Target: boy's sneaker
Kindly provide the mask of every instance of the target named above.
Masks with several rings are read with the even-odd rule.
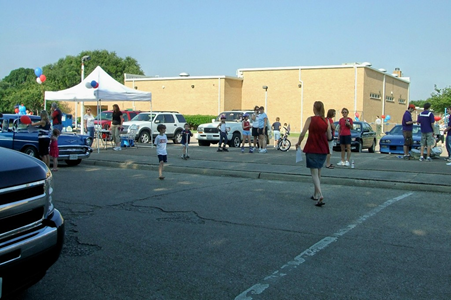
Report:
[[[350,166],[350,165],[349,161],[346,161],[345,164],[345,166]]]
[[[336,164],[339,166],[345,166],[345,162],[341,161],[338,163]]]
[[[445,164],[448,166],[451,166],[451,162]]]
[[[228,152],[228,149],[224,147],[223,146],[223,151]]]
[[[217,152],[222,152],[222,150],[223,149],[219,148],[218,147]]]
[[[244,153],[244,147],[242,147],[241,150],[242,153]]]
[[[187,159],[191,157],[188,155],[185,156]]]
[[[450,162],[451,162],[451,158],[446,158],[445,161]]]
[[[260,153],[267,153],[267,149],[261,149]]]
[[[422,155],[419,159],[419,161],[424,161],[424,157]]]
[[[253,148],[249,148],[249,153],[253,153]]]
[[[426,161],[431,162],[432,160],[429,156],[428,158],[427,156]]]

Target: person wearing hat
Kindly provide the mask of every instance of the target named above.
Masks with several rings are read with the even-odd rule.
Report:
[[[410,159],[410,155],[409,152],[411,149],[413,141],[412,136],[413,125],[414,121],[412,119],[412,112],[416,109],[414,104],[409,104],[408,108],[404,114],[402,121],[403,130],[404,142],[403,151],[404,149],[404,159]]]

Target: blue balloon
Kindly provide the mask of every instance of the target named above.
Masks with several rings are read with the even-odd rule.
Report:
[[[387,115],[385,119],[387,121],[391,119],[391,116],[389,115]]]
[[[42,69],[38,67],[38,69],[37,67],[34,71],[36,76],[38,77],[42,75]]]
[[[94,80],[92,81],[91,82],[91,87],[95,88],[97,84],[98,83]]]

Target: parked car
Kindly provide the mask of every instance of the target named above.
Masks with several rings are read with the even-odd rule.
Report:
[[[386,135],[381,138],[379,142],[380,153],[404,154],[403,146],[404,144],[404,138],[403,134],[402,125],[397,125],[388,132],[386,132]],[[412,148],[415,149],[420,149],[421,143],[421,129],[419,125],[413,125],[412,135],[413,139],[413,143]]]
[[[53,184],[52,173],[43,162],[19,152],[0,147],[0,273],[0,298],[3,299],[23,290],[36,283],[43,278],[47,271],[59,258],[64,241],[64,219],[54,205]]]
[[[94,121],[94,125],[101,125],[101,128],[104,129],[108,130],[110,128],[112,119],[112,110],[107,110],[109,111],[103,111],[98,115],[95,117]],[[125,122],[129,121],[134,118],[134,117],[140,113],[140,111],[124,110],[120,111],[123,113],[124,121]]]
[[[353,130],[351,130],[351,150],[356,150],[354,151],[360,152],[364,149],[368,149],[368,152],[373,153],[375,152],[376,142],[376,132],[372,129],[371,125],[366,122],[358,121],[353,122]],[[334,122],[336,128],[334,136],[334,143],[333,150],[337,151],[341,151],[339,138],[338,137],[339,127],[338,122]]]
[[[234,110],[230,111],[221,112],[216,119],[211,123],[202,124],[198,126],[197,131],[198,131],[197,138],[199,146],[210,146],[210,144],[215,144],[219,143],[220,136],[219,133],[218,125],[221,121],[221,117],[223,114],[226,118],[226,126],[228,130],[227,134],[228,142],[230,147],[240,147],[241,142],[243,138],[242,129],[242,117],[246,112],[250,117],[253,113],[253,111]]]
[[[33,127],[26,124],[21,123],[20,119],[20,115],[14,114],[4,114],[0,119],[0,147],[8,148],[26,153],[27,154],[34,157],[39,158],[38,147],[39,144],[37,127]],[[74,133],[67,133],[63,132],[58,139],[59,156],[59,160],[64,161],[71,166],[78,165],[83,158],[88,158],[92,152],[91,146],[93,142],[93,139],[87,135],[78,135]],[[40,120],[40,116],[29,116],[33,123]]]
[[[168,139],[172,139],[174,143],[180,143],[182,138],[181,133],[183,130],[186,121],[183,115],[175,111],[155,111],[153,112],[142,112],[134,117],[132,120],[123,123],[123,131],[128,133],[132,124],[135,124],[137,127],[136,140],[142,143],[149,143],[152,135],[152,142],[158,134],[157,127],[160,123],[166,125],[166,134]]]

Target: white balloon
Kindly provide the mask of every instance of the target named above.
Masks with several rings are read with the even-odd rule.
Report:
[[[37,76],[36,81],[38,84],[42,84],[42,82],[39,76],[38,78]]]
[[[87,87],[85,88],[91,89],[92,88],[91,83],[90,81],[86,81],[85,85]]]

